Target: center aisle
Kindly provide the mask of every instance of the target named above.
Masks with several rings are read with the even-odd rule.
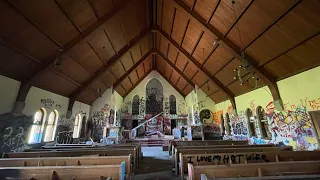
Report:
[[[132,179],[135,180],[178,180],[177,176],[173,175],[172,170],[172,163],[168,151],[162,151],[162,147],[142,147],[143,157],[143,158],[139,166],[136,171],[136,175],[134,175]]]

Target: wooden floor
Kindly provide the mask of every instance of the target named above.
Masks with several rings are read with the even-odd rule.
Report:
[[[140,164],[135,176],[133,176],[133,180],[178,180],[178,177],[173,174],[172,171],[172,163],[169,156],[168,151],[162,151],[162,147],[142,147],[143,157],[143,159]]]

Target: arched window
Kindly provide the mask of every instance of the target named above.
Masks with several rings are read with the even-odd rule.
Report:
[[[133,97],[132,104],[132,115],[139,115],[139,97],[140,96],[136,95]]]
[[[220,116],[221,122],[221,132],[223,136],[225,133],[225,129],[224,118],[222,114],[221,113],[221,118]]]
[[[28,142],[29,144],[40,143],[41,143],[42,139],[43,131],[45,122],[46,114],[46,110],[43,108],[41,108],[35,113],[32,128],[31,126],[31,130]]]
[[[269,127],[265,111],[264,110],[261,106],[258,106],[257,109],[258,122],[260,127],[261,135],[262,138],[269,137],[270,139],[271,135],[271,134],[269,130]]]
[[[52,111],[49,115],[49,116],[46,127],[44,142],[47,142],[54,141],[54,137],[55,135],[56,129],[58,118],[58,112],[56,110]]]
[[[231,135],[231,128],[230,124],[231,124],[229,115],[227,112],[225,116],[226,118],[226,131],[227,135]]]
[[[82,118],[80,114],[77,114],[75,118],[74,127],[73,134],[73,138],[79,138],[80,134],[80,131],[82,122]]]
[[[248,108],[246,111],[247,121],[248,121],[248,125],[250,136],[256,136],[255,127],[255,116],[254,118],[252,110]]]
[[[170,95],[169,99],[170,109],[170,114],[177,114],[176,111],[176,99],[174,95]]]

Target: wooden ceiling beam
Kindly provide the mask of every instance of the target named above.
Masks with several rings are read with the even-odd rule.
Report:
[[[181,96],[185,98],[187,96],[179,89],[178,89],[176,85],[175,85],[163,74],[162,73],[160,70],[156,69],[157,72],[171,85]]]
[[[173,45],[177,48],[179,52],[183,53],[187,58],[197,66],[197,68],[204,72],[219,88],[220,90],[224,91],[227,95],[231,103],[233,108],[236,109],[235,99],[235,95],[218,80],[218,79],[211,75],[209,71],[202,66],[201,65],[198,61],[191,56],[185,49],[180,46],[179,45],[176,41],[169,37],[169,35],[165,32],[157,27],[157,28],[156,32],[160,33],[161,36],[163,36]]]
[[[241,54],[242,52],[240,48],[236,44],[226,37],[216,28],[210,24],[207,24],[205,19],[202,18],[198,13],[194,11],[190,11],[190,10],[186,4],[181,0],[174,0],[174,4],[175,8],[181,8],[179,9],[186,11],[189,16],[189,18],[191,18],[199,22],[203,27],[203,29],[212,33],[219,39],[219,44],[224,46],[229,52],[239,60],[241,61],[242,59]],[[276,83],[276,79],[274,76],[263,69],[259,67],[257,61],[247,54],[245,56],[247,61],[248,61],[251,66],[248,68],[252,71],[256,72],[260,78],[262,78],[268,86],[271,92],[274,101],[280,101],[282,104],[280,95],[277,84]]]
[[[151,68],[148,72],[143,75],[143,77],[138,80],[135,84],[135,85],[130,88],[127,92],[123,98],[125,98],[129,93],[130,95],[130,92],[136,88],[145,78],[152,70]]]
[[[63,47],[62,46],[63,51],[62,54],[66,53],[76,45],[87,38],[88,36],[96,30],[100,28],[103,28],[104,24],[115,15],[127,6],[132,0],[126,0],[125,2],[118,6],[114,8],[109,12],[105,15],[98,21],[93,24],[88,28],[81,34],[68,43]],[[18,94],[19,99],[18,97],[17,100],[19,101],[25,101],[28,92],[32,86],[37,78],[37,77],[41,77],[42,74],[47,71],[50,70],[51,66],[53,65],[56,58],[56,54],[54,56],[44,61],[43,62],[41,66],[38,71],[35,72],[31,77],[27,79],[22,82]],[[6,1],[12,7],[14,7],[10,2]],[[41,32],[42,32],[36,25],[35,27]],[[33,23],[31,22],[27,19],[32,25]],[[124,48],[125,50],[128,46]],[[23,92],[20,92],[20,90],[23,91]],[[47,35],[44,33],[43,31],[44,35]]]
[[[154,50],[153,48],[152,50],[151,50],[142,57],[141,56],[140,60],[136,63],[124,74],[114,83],[114,87],[116,87],[127,77],[142,63],[151,55],[153,54]]]
[[[126,46],[120,50],[118,54],[113,56],[112,58],[107,61],[106,65],[102,66],[98,71],[98,72],[87,81],[83,84],[83,86],[79,88],[70,95],[70,99],[77,99],[81,92],[88,88],[89,85],[93,82],[100,79],[104,74],[107,71],[116,63],[119,61],[120,61],[121,57],[124,55],[135,45],[144,37],[148,35],[150,33],[149,30],[147,30],[143,32],[138,36],[136,37],[128,44],[130,45]]]

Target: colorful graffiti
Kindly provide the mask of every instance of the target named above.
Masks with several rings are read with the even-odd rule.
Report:
[[[300,99],[300,104],[292,104],[288,102],[284,104],[284,111],[277,111],[274,106],[273,102],[268,103],[265,107],[266,111],[266,115],[268,123],[268,127],[272,137],[271,139],[267,139],[261,138],[260,131],[261,127],[256,118],[255,127],[258,136],[253,137],[249,137],[247,119],[244,114],[244,112],[239,111],[238,116],[232,115],[230,116],[232,124],[232,135],[224,137],[224,139],[244,140],[248,140],[250,144],[268,144],[268,143],[289,145],[298,150],[312,150],[318,148],[318,144],[317,137],[316,133],[313,127],[311,118],[307,110],[307,106],[309,106],[309,109],[315,109],[318,102],[315,100],[307,101],[307,97],[306,99]],[[248,104],[254,113],[256,113],[254,101],[252,101]],[[218,110],[215,114],[215,119],[217,114],[221,113]]]

